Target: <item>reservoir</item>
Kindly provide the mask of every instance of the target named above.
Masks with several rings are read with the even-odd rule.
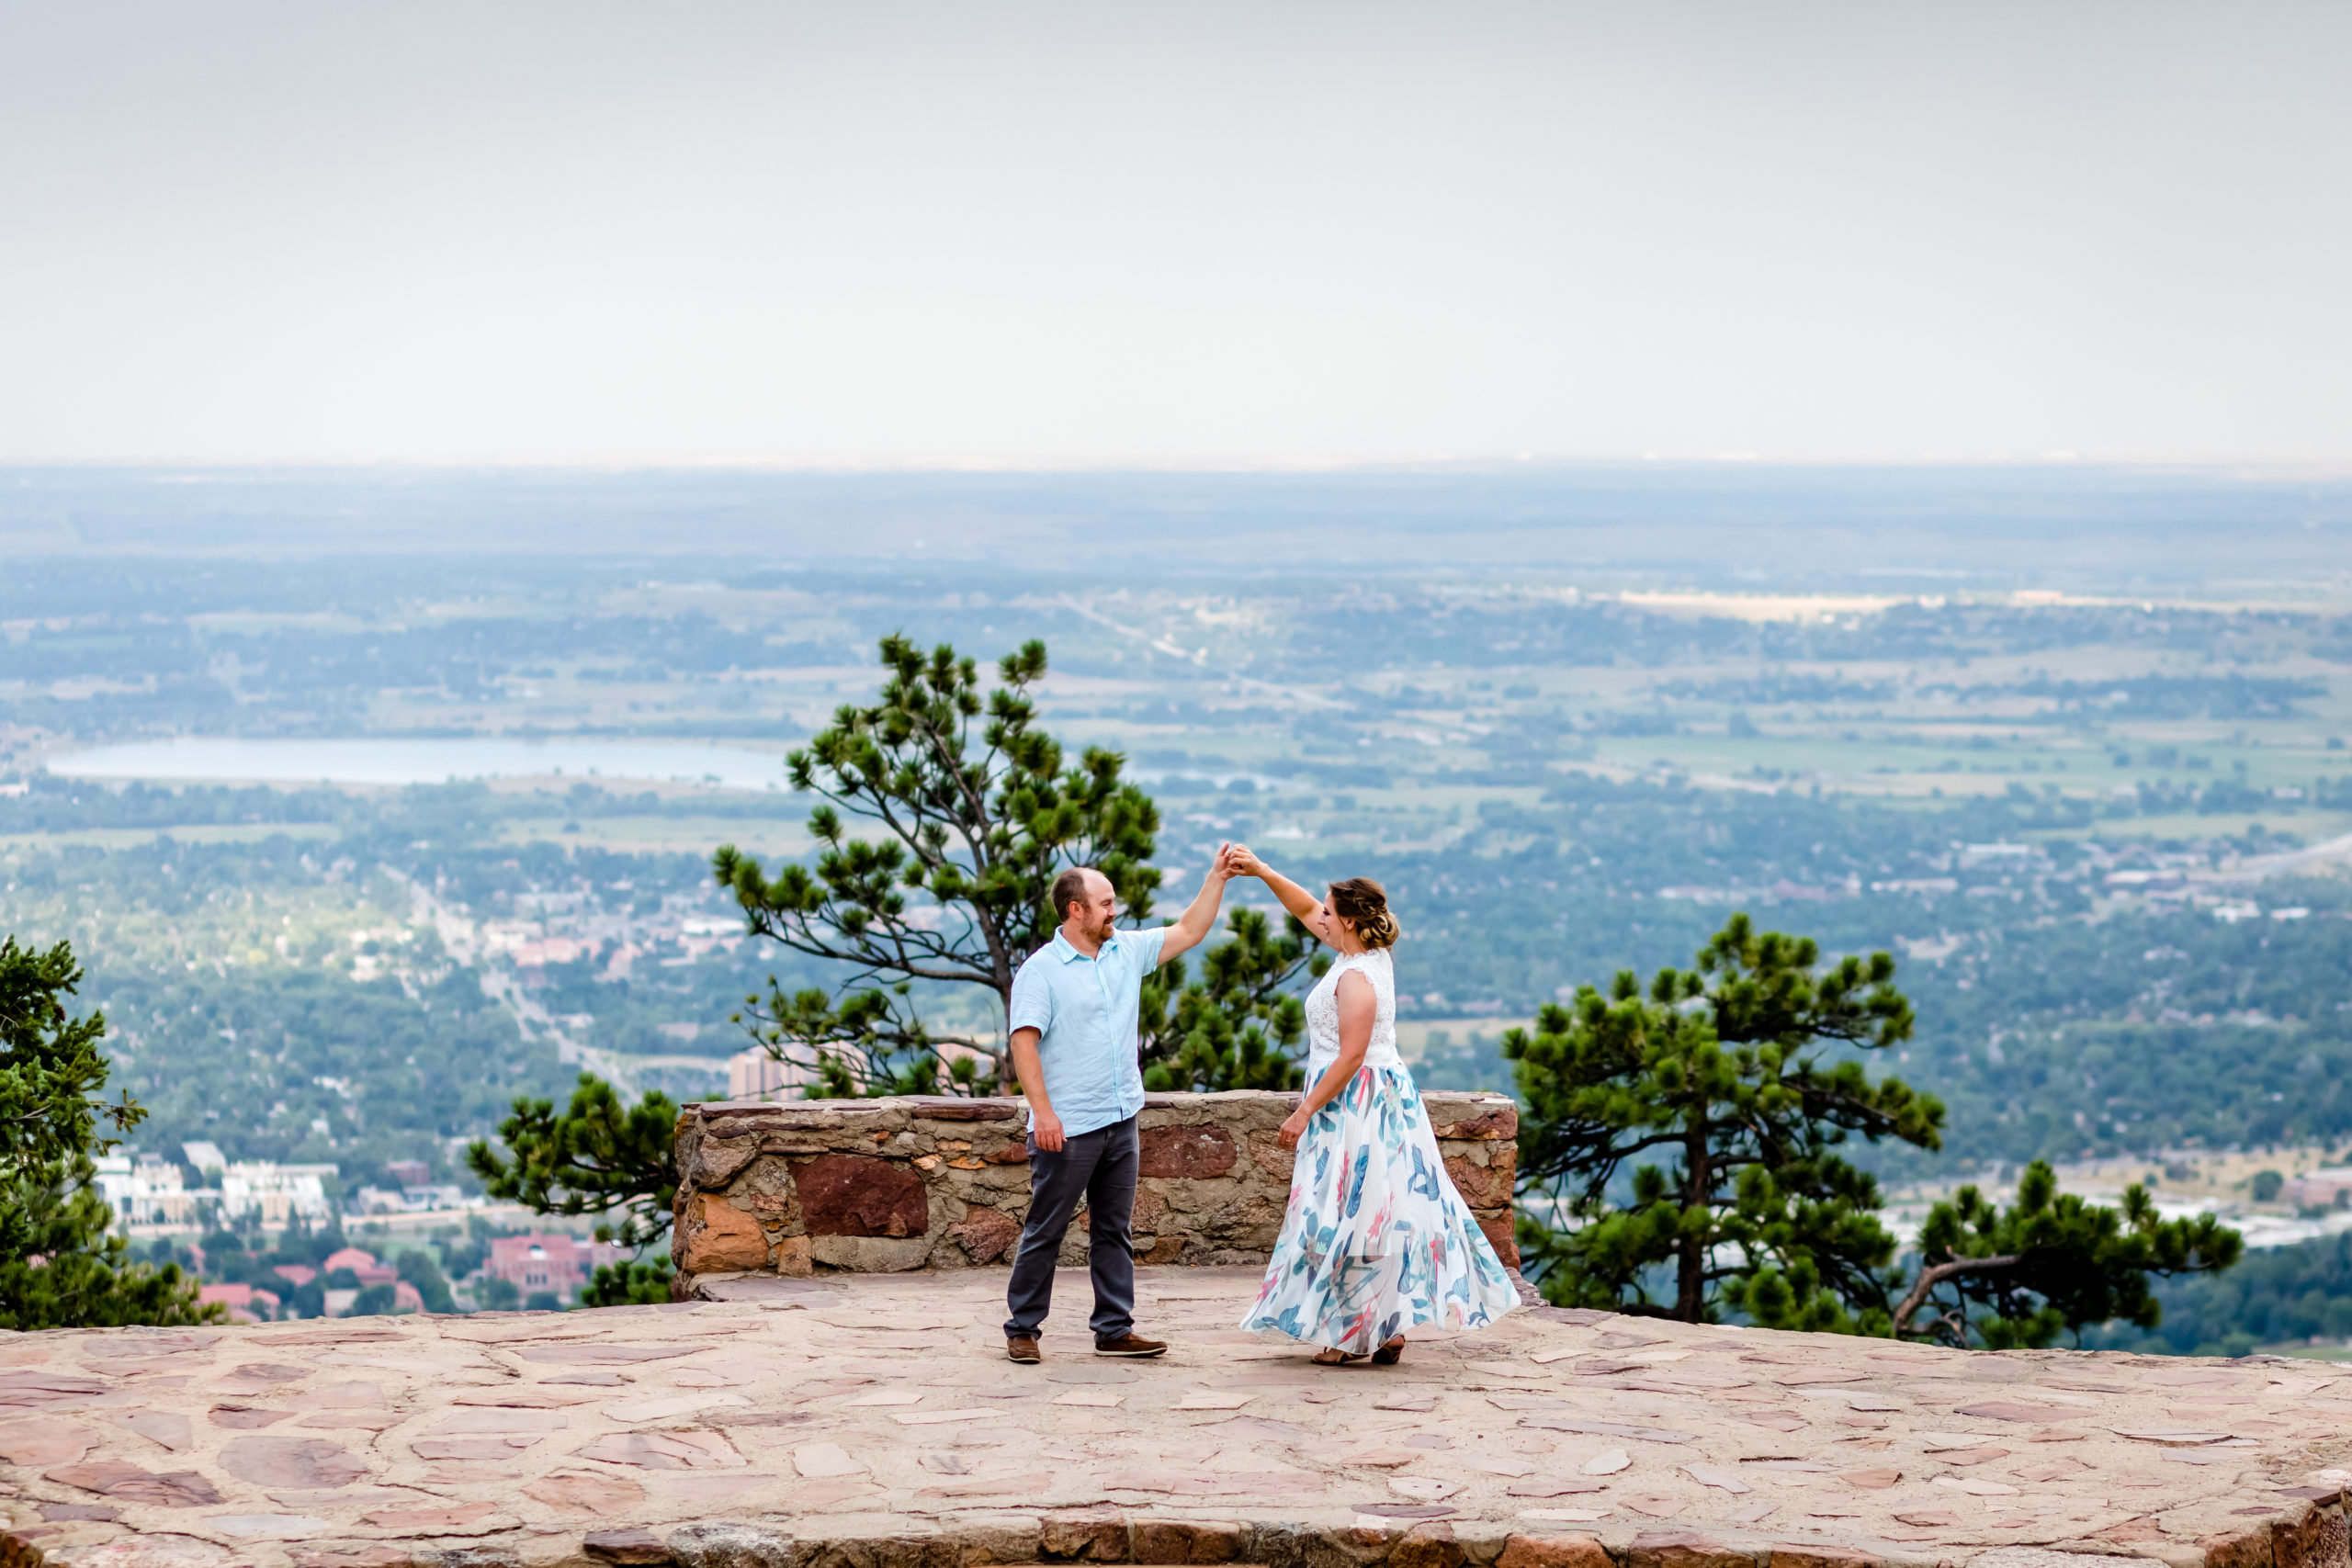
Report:
[[[50,758],[46,766],[52,774],[90,779],[396,785],[505,777],[560,776],[564,778],[701,783],[734,789],[785,789],[784,756],[735,744],[672,739],[458,738],[277,739],[210,737],[177,739],[107,746]]]

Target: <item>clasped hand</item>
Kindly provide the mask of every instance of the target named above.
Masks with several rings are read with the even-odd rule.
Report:
[[[1284,1150],[1293,1150],[1296,1148],[1311,1119],[1311,1112],[1303,1105],[1281,1124],[1278,1134],[1278,1141]]]

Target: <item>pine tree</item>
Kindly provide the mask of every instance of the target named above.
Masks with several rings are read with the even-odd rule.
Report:
[[[1203,953],[1201,981],[1187,984],[1184,959],[1165,964],[1143,985],[1139,1011],[1140,1052],[1146,1088],[1156,1092],[1298,1089],[1305,1083],[1299,1044],[1305,1032],[1304,1010],[1294,983],[1302,974],[1319,979],[1332,961],[1299,920],[1285,915],[1283,934],[1275,935],[1265,913],[1244,908],[1231,910],[1227,920],[1233,938]]]
[[[520,1203],[538,1213],[619,1215],[618,1224],[599,1223],[595,1237],[642,1252],[667,1235],[678,1181],[674,1155],[678,1107],[663,1094],[650,1092],[633,1106],[625,1104],[610,1082],[583,1072],[564,1111],[558,1113],[551,1100],[519,1098],[497,1131],[509,1155],[503,1158],[487,1140],[469,1144],[466,1159],[492,1198]],[[582,1294],[585,1306],[668,1300],[669,1262],[657,1254],[655,1260],[600,1265]]]
[[[1754,930],[1747,915],[1735,915],[1686,972],[1661,971],[1645,996],[1632,973],[1618,976],[1610,999],[1585,987],[1569,1008],[1544,1008],[1535,1031],[1506,1034],[1522,1100],[1521,1146],[1522,1254],[1549,1300],[1702,1322],[1729,1312],[1760,1326],[1928,1337],[1959,1348],[2036,1347],[2117,1318],[2151,1329],[2161,1318],[2148,1276],[2219,1271],[2237,1261],[2243,1239],[2211,1215],[2165,1222],[2142,1187],[2128,1189],[2120,1209],[2058,1193],[2051,1167],[2036,1161],[2006,1211],[1970,1186],[1932,1210],[1921,1232],[1919,1270],[1906,1290],[1894,1273],[1894,1242],[1880,1224],[1877,1184],[1838,1152],[1854,1135],[1938,1147],[1943,1108],[1894,1078],[1871,1079],[1855,1055],[1908,1039],[1914,1021],[1888,954],[1843,958],[1825,969],[1813,941]],[[1555,1231],[1530,1210],[1575,1222]]]
[[[111,1212],[96,1187],[95,1156],[118,1147],[120,1139],[101,1133],[101,1123],[119,1134],[138,1125],[145,1112],[126,1095],[109,1105],[100,1098],[110,1068],[99,1046],[107,1029],[102,1012],[74,1019],[65,1004],[84,977],[67,942],[42,952],[20,946],[13,936],[0,940],[0,1326],[16,1332],[59,1327],[183,1324],[218,1320],[220,1309],[200,1305],[195,1285],[175,1264],[155,1268],[131,1260],[125,1237],[109,1232]]]
[[[1059,923],[1047,897],[1053,878],[1068,865],[1092,864],[1113,883],[1125,920],[1148,919],[1161,876],[1150,863],[1159,819],[1151,799],[1122,776],[1123,756],[1091,747],[1071,766],[1060,743],[1037,727],[1033,690],[1047,671],[1046,645],[1034,639],[998,663],[999,685],[983,696],[977,664],[943,643],[927,655],[896,634],[880,640],[885,682],[876,703],[842,705],[828,728],[787,758],[792,786],[823,797],[808,820],[820,849],[813,868],[787,863],[772,880],[731,844],[715,852],[714,873],[742,907],[752,932],[808,956],[839,962],[850,970],[842,987],[786,992],[775,981],[738,1016],[772,1054],[811,1070],[828,1094],[997,1092],[1012,1076],[998,1033],[1017,967]],[[977,987],[988,998],[978,1028],[945,1029],[922,1016],[917,987]],[[844,812],[878,830],[873,839],[850,836]]]
[[[1726,1308],[1770,1326],[1833,1330],[1884,1323],[1894,1241],[1877,1218],[1877,1183],[1839,1153],[1852,1135],[1939,1147],[1942,1106],[1893,1078],[1872,1081],[1850,1053],[1883,1049],[1910,1035],[1914,1019],[1888,954],[1844,958],[1823,971],[1814,941],[1755,930],[1745,914],[1734,916],[1686,971],[1660,970],[1645,994],[1634,974],[1622,971],[1608,997],[1585,986],[1568,1007],[1544,1007],[1534,1031],[1512,1030],[1503,1038],[1521,1098],[1521,1189],[1543,1195],[1523,1208],[1574,1222],[1556,1230],[1524,1211],[1520,1224],[1526,1268],[1552,1302],[1707,1322]]]
[[[2021,1179],[2016,1201],[2004,1210],[1971,1185],[1932,1209],[1920,1234],[1921,1270],[1894,1314],[1893,1327],[1904,1337],[1931,1338],[1954,1347],[2041,1348],[2092,1325],[2123,1319],[2148,1332],[2157,1327],[2162,1314],[2147,1276],[2215,1272],[2231,1268],[2243,1254],[2243,1237],[2209,1213],[2165,1221],[2143,1186],[2127,1187],[2120,1210],[2057,1192],[2055,1174],[2045,1161],[2034,1161]]]

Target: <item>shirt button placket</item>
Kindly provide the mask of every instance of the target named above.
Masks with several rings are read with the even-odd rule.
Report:
[[[1102,1005],[1103,1033],[1098,1058],[1101,1066],[1102,1097],[1106,1111],[1116,1112],[1119,1100],[1115,1085],[1115,1070],[1113,1061],[1115,1052],[1115,1021],[1110,985],[1103,973],[1108,949],[1097,959],[1096,973],[1098,990]]]

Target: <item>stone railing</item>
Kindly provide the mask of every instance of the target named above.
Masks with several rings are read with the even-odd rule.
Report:
[[[956,1269],[1010,1263],[1029,1201],[1025,1104],[1020,1100],[927,1098],[686,1105],[677,1126],[678,1190],[673,1249],[682,1300],[718,1276]],[[1277,1129],[1297,1101],[1291,1093],[1242,1092],[1148,1096],[1141,1118],[1141,1171],[1132,1224],[1136,1258],[1148,1263],[1229,1265],[1264,1262],[1279,1231],[1291,1183],[1293,1155],[1279,1145]],[[1510,1204],[1516,1165],[1516,1107],[1501,1095],[1430,1091],[1422,1095],[1452,1181],[1506,1264],[1516,1266]],[[1082,1211],[1063,1246],[1064,1263],[1083,1263],[1088,1244]]]

